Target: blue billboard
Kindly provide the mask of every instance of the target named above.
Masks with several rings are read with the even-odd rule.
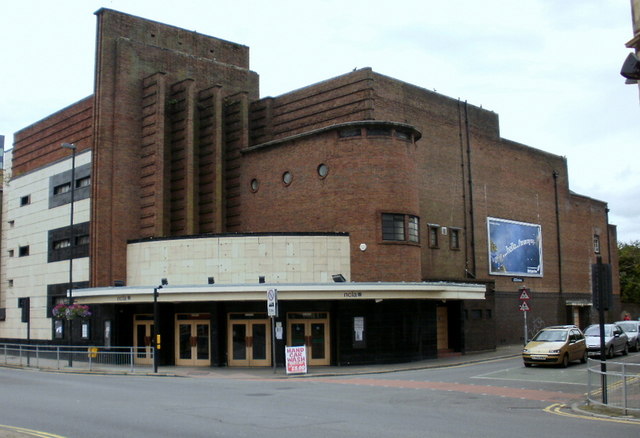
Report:
[[[489,275],[542,277],[543,273],[542,266],[542,238],[540,225],[488,217],[487,220],[489,249]]]

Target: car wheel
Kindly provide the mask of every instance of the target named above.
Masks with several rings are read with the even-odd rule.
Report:
[[[588,354],[586,350],[583,353],[582,357],[580,358],[580,362],[584,364],[585,363],[586,363],[588,358]]]
[[[567,368],[569,364],[569,358],[568,354],[565,354],[562,359],[561,365],[563,368]]]
[[[624,348],[622,352],[622,355],[628,355],[629,351],[628,343],[627,345],[625,342]]]
[[[524,366],[526,367],[530,367],[533,365],[530,363],[524,362]]]
[[[606,353],[606,357],[610,359],[614,357],[614,351],[613,346],[610,346]]]
[[[636,340],[635,347],[635,349],[633,349],[637,352],[640,351],[640,339],[638,340]]]

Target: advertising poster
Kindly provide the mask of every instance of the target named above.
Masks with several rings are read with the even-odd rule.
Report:
[[[488,225],[489,259],[489,275],[518,276],[542,277],[542,238],[540,225],[495,218],[488,217],[487,221]]]
[[[303,344],[303,346],[285,346],[286,366],[286,374],[305,373],[307,372],[307,367],[306,348]]]

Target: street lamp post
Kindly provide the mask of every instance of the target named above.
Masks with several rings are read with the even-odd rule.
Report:
[[[62,143],[61,146],[72,151],[72,164],[71,171],[70,194],[70,213],[69,236],[69,275],[67,299],[68,306],[73,303],[73,295],[72,291],[73,285],[73,279],[74,233],[73,227],[74,223],[74,200],[75,178],[75,169],[76,145],[71,143]],[[72,336],[72,320],[68,319],[69,345],[73,345]],[[72,367],[72,350],[69,354],[69,367]]]
[[[161,343],[159,325],[159,312],[158,303],[159,289],[168,284],[167,278],[163,278],[160,285],[154,288],[153,293],[153,307],[154,317],[153,344],[154,348],[153,355],[153,363],[154,373],[158,372],[159,355],[159,351],[161,347]]]

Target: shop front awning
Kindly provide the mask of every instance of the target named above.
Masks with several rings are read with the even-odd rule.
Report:
[[[177,286],[167,285],[158,290],[158,302],[165,302],[242,301],[259,301],[266,300],[266,294],[269,289],[277,289],[278,299],[283,301],[328,300],[374,300],[397,299],[466,300],[481,300],[485,298],[486,286],[481,284],[451,283],[450,282],[380,283],[339,282],[339,283],[289,284],[223,284],[187,286]],[[73,298],[80,304],[117,304],[153,302],[154,286],[126,286],[122,287],[113,287],[73,289]]]

